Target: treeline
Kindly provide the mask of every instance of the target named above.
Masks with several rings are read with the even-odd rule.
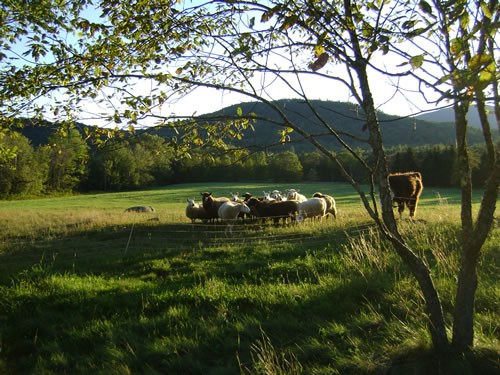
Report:
[[[345,181],[335,163],[318,151],[296,153],[293,149],[270,153],[262,152],[252,153],[247,150],[237,149],[223,153],[206,149],[192,150],[190,154],[180,153],[162,138],[156,135],[144,134],[126,139],[114,139],[99,148],[89,146],[77,130],[71,129],[67,131],[52,133],[47,144],[34,147],[27,138],[17,132],[10,132],[0,139],[0,152],[15,151],[0,167],[0,197],[5,198],[11,196],[51,194],[61,192],[119,191],[141,189],[183,182],[252,181],[286,182],[311,181]],[[391,171],[419,171],[423,174],[425,186],[453,187],[457,185],[455,174],[455,146],[430,146],[415,148],[410,147],[390,150]],[[472,148],[471,158],[474,162],[473,179],[476,187],[481,187],[485,180],[485,172],[488,165],[483,148]],[[359,161],[345,150],[336,154],[349,173],[361,182],[366,182],[367,174]],[[357,150],[360,157],[367,160],[371,157],[369,151]]]

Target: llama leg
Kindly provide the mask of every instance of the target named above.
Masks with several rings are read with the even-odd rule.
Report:
[[[403,212],[404,210],[405,202],[403,201],[399,201],[398,204],[398,211],[400,219],[402,219]]]
[[[410,218],[413,219],[415,215],[417,206],[417,201],[412,199],[408,201],[408,206],[410,213]]]

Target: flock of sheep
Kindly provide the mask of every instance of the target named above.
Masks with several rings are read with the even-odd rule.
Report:
[[[257,218],[264,221],[271,219],[277,225],[281,219],[284,224],[288,221],[301,222],[308,218],[321,218],[328,215],[337,216],[336,202],[331,196],[317,192],[309,199],[295,189],[287,189],[285,196],[279,191],[265,192],[263,197],[254,197],[249,193],[244,194],[244,199],[240,199],[237,194],[231,193],[231,198],[221,197],[213,197],[211,192],[202,192],[202,204],[196,204],[194,200],[188,199],[188,204],[186,208],[186,215],[194,223],[197,219],[206,222],[220,220],[228,223],[226,230],[232,232],[232,227],[238,218],[247,216]],[[416,172],[389,173],[388,181],[392,196],[392,201],[398,208],[400,219],[406,205],[410,212],[410,219],[414,219],[420,196],[423,190],[423,182],[421,173]]]
[[[241,200],[237,193],[230,193],[232,198],[222,197],[214,197],[210,191],[201,193],[203,203],[197,204],[194,199],[188,199],[188,204],[185,211],[188,218],[194,223],[199,220],[205,223],[209,222],[220,221],[227,223],[226,232],[232,232],[232,228],[238,219],[252,218],[264,221],[271,220],[277,225],[281,219],[283,223],[292,222],[302,223],[306,218],[322,218],[329,215],[337,217],[336,203],[333,197],[317,192],[311,198],[307,198],[296,189],[288,189],[284,195],[278,189],[271,192],[264,191],[263,197],[253,197],[251,193],[245,193]],[[418,172],[389,173],[388,180],[393,202],[398,208],[400,219],[406,205],[410,212],[410,219],[414,220],[419,199],[423,189],[422,175]],[[156,212],[152,206],[136,206],[127,208],[124,212]]]
[[[277,226],[281,219],[284,224],[288,222],[302,222],[307,218],[322,218],[329,215],[337,217],[336,203],[333,197],[317,192],[311,198],[307,198],[296,189],[289,189],[283,194],[277,190],[270,192],[264,191],[263,197],[253,197],[251,193],[245,193],[241,200],[237,193],[230,193],[231,198],[223,197],[214,197],[211,192],[200,193],[202,197],[202,204],[197,204],[194,199],[188,199],[185,214],[194,224],[198,219],[205,223],[219,221],[227,223],[226,232],[232,232],[233,227],[239,218],[243,219],[250,218],[264,222],[271,219]],[[410,219],[414,220],[419,199],[423,189],[422,175],[418,172],[389,173],[388,180],[393,203],[397,208],[401,219],[405,206],[410,210]],[[138,213],[155,212],[153,206],[135,206],[125,209],[125,212],[134,212]]]
[[[239,218],[253,217],[263,221],[272,220],[277,225],[281,219],[283,223],[292,222],[301,222],[308,218],[322,218],[328,215],[337,216],[336,204],[334,198],[328,195],[320,193],[315,193],[312,198],[308,198],[295,189],[287,189],[285,196],[279,191],[265,192],[263,197],[253,197],[251,193],[245,193],[243,199],[239,198],[238,193],[231,193],[231,198],[223,197],[214,197],[210,191],[201,193],[202,203],[198,204],[192,199],[187,199],[186,216],[193,222],[200,220],[205,223],[220,220],[227,223],[226,232],[232,232],[233,226]]]

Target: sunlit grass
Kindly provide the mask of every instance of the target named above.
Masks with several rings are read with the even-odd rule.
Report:
[[[430,345],[419,288],[388,244],[381,239],[357,197],[346,185],[336,186],[339,218],[288,226],[254,223],[236,227],[234,236],[225,236],[223,225],[193,225],[184,217],[185,199],[208,189],[222,196],[225,191],[270,190],[267,186],[244,184],[204,186],[199,184],[179,186],[154,191],[57,198],[0,203],[0,220],[5,224],[0,230],[0,371],[16,373],[128,374],[132,373],[275,374],[302,373],[357,374],[382,372],[394,357],[414,349],[427,351]],[[450,322],[459,260],[459,208],[454,202],[457,192],[446,191],[438,202],[433,194],[423,199],[416,222],[400,221],[404,238],[428,263],[443,300],[446,318]],[[480,283],[476,303],[476,346],[494,352],[498,347],[498,253],[499,232],[496,228],[486,244],[480,266]],[[153,205],[157,211],[149,214],[123,213],[131,205]],[[300,187],[311,194],[316,191],[331,192],[326,185]]]

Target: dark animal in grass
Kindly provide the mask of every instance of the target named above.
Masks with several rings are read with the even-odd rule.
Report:
[[[155,212],[155,211],[154,207],[150,206],[134,206],[126,209],[125,208],[125,212],[131,212],[142,213]]]
[[[212,221],[215,221],[218,217],[218,211],[221,205],[226,202],[230,201],[230,199],[226,197],[213,197],[211,192],[205,192],[201,193],[202,198],[202,204],[207,213],[207,218]]]
[[[399,214],[401,219],[406,204],[407,208],[408,206],[410,219],[414,218],[416,213],[418,202],[423,189],[423,183],[421,174],[418,172],[406,172],[402,173],[389,173],[388,180],[392,196],[393,204],[397,205]]]
[[[243,196],[244,200],[243,198],[244,202],[246,202],[252,197],[252,193],[248,192],[246,192]]]
[[[272,219],[274,222],[274,224],[278,224],[281,218],[285,224],[288,218],[292,220],[290,221],[295,221],[297,215],[299,211],[298,201],[270,201],[260,200],[257,198],[253,197],[248,200],[247,204],[250,208],[253,214],[258,217],[263,219],[264,222],[267,219]]]
[[[332,196],[318,192],[317,192],[313,194],[313,197],[323,198],[326,202],[326,215],[331,214],[335,219],[337,216],[337,211],[335,199]]]

